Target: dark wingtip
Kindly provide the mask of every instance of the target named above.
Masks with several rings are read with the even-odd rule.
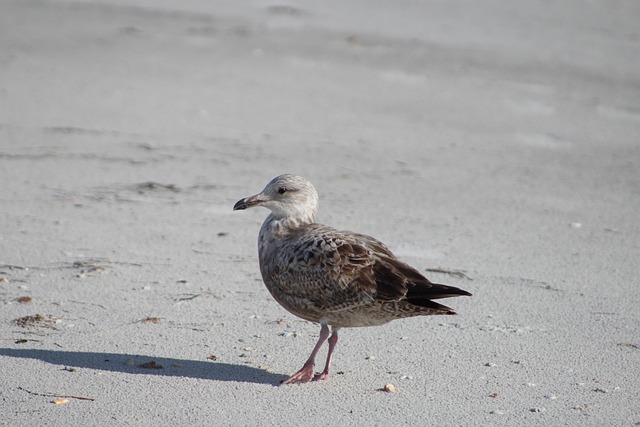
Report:
[[[473,295],[469,292],[459,288],[447,285],[438,284],[436,285],[440,287],[442,294],[445,297],[469,296]]]
[[[446,285],[429,283],[427,286],[417,286],[410,288],[407,294],[407,298],[418,297],[416,298],[438,299],[462,296],[472,296],[471,293],[456,287]]]

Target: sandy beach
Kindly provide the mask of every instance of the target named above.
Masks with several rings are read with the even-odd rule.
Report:
[[[171,1],[36,1],[0,0],[0,426],[179,425],[262,426],[505,425],[632,426],[640,424],[640,34],[640,3],[623,1],[424,2],[418,1],[289,2]],[[267,210],[231,211],[236,200],[259,192],[270,179],[285,172],[306,176],[320,194],[320,223],[375,236],[433,281],[463,288],[474,295],[446,301],[459,315],[406,319],[379,327],[342,330],[329,381],[278,386],[303,364],[318,336],[319,326],[292,316],[273,300],[262,282],[257,259],[257,234]]]

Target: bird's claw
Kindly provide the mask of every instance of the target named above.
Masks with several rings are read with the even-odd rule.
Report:
[[[321,373],[314,373],[313,368],[303,368],[288,379],[282,381],[281,384],[296,384],[309,382],[314,381],[321,381],[329,379],[329,373],[325,371]]]
[[[293,384],[310,382],[315,380],[316,375],[314,372],[312,367],[304,367],[287,379],[282,381],[281,384]]]
[[[321,372],[323,373],[319,373],[315,374],[312,380],[313,381],[321,381],[329,379],[329,373],[327,372]]]

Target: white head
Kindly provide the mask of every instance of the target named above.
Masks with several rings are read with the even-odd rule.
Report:
[[[315,223],[318,206],[318,195],[315,189],[311,183],[303,177],[286,174],[273,178],[259,194],[241,199],[234,205],[233,210],[241,210],[257,206],[263,206],[271,210],[272,216],[276,219],[291,219],[297,222],[304,223]]]

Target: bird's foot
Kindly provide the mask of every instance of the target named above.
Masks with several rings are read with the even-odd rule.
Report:
[[[316,380],[316,374],[314,373],[313,366],[306,366],[305,366],[289,378],[281,382],[281,384],[291,384],[304,383]]]
[[[329,373],[325,371],[325,372],[315,374],[312,380],[313,381],[321,381],[329,379]]]

